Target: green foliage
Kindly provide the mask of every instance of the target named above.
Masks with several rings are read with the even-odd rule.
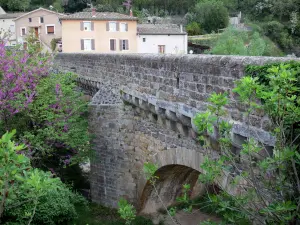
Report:
[[[4,134],[0,141],[0,160],[2,166],[0,170],[0,191],[1,195],[0,199],[1,203],[0,208],[0,219],[5,224],[10,224],[14,223],[23,224],[62,224],[73,219],[77,216],[74,206],[76,203],[85,204],[83,198],[78,195],[73,193],[57,178],[53,178],[51,173],[47,173],[37,169],[33,169],[30,164],[30,160],[19,152],[24,149],[24,145],[17,145],[11,140],[16,132],[14,130],[13,132]]]
[[[188,35],[192,36],[195,35],[199,35],[201,34],[201,30],[200,25],[196,22],[195,21],[190,23],[186,26],[186,30],[188,34]]]
[[[57,42],[61,39],[57,38],[54,38],[52,39],[50,45],[51,43],[51,50],[54,52],[56,50],[57,44]]]
[[[85,113],[87,110],[87,104],[82,98],[80,92],[75,91],[76,85],[76,75],[69,73],[67,74],[52,74],[42,79],[37,87],[37,93],[33,102],[29,105],[28,110],[20,113],[13,117],[9,124],[9,127],[14,127],[21,131],[17,138],[23,142],[30,143],[29,151],[35,154],[34,160],[32,160],[33,165],[46,168],[52,166],[44,164],[44,160],[47,161],[52,157],[59,157],[55,159],[60,166],[63,166],[80,161],[89,154],[89,135],[87,131],[88,125]]]
[[[27,10],[30,6],[31,0],[2,0],[0,1],[1,5],[2,6],[6,7],[11,11],[23,11]]]
[[[210,33],[213,31],[217,32],[219,28],[220,29],[226,28],[229,22],[229,16],[228,11],[221,1],[213,1],[203,0],[205,1],[200,1],[195,7],[195,21],[198,22],[205,31],[205,32]]]
[[[155,173],[157,171],[158,167],[157,165],[147,162],[148,163],[144,163],[144,165],[143,170],[146,176],[147,180],[149,180],[152,185],[154,185],[157,179],[158,179],[160,178],[156,176]]]
[[[121,198],[118,203],[119,209],[118,211],[121,217],[121,218],[125,220],[126,225],[128,225],[132,224],[132,221],[134,221],[136,217],[136,211],[133,205],[129,204],[126,199]]]
[[[212,54],[225,55],[241,55],[260,56],[265,55],[267,50],[267,45],[264,39],[257,32],[251,33],[244,31],[237,30],[233,28],[227,28],[218,38],[216,42],[211,51]]]
[[[200,181],[207,184],[216,184],[221,187],[220,177],[227,173],[231,178],[232,189],[239,190],[235,195],[225,191],[208,196],[208,204],[230,224],[249,224],[249,221],[254,221],[259,224],[282,224],[295,223],[299,218],[299,206],[300,187],[299,172],[300,156],[298,146],[300,142],[299,135],[300,102],[299,97],[299,63],[287,63],[259,67],[250,65],[245,71],[252,76],[245,76],[237,82],[234,91],[238,96],[238,101],[246,110],[244,115],[250,127],[251,123],[249,119],[253,114],[263,110],[270,118],[270,130],[277,139],[272,154],[260,143],[252,138],[248,138],[246,142],[240,146],[240,150],[237,156],[231,149],[231,141],[229,135],[231,128],[228,124],[224,125],[216,119],[208,120],[215,116],[221,119],[220,112],[227,102],[221,100],[221,96],[214,94],[210,100],[212,104],[206,112],[195,118],[195,123],[200,130],[214,130],[214,138],[220,142],[221,148],[220,156],[213,158],[206,157],[201,166],[204,172],[199,177]],[[210,140],[211,136],[203,136],[202,140],[207,143],[203,147],[212,148]]]

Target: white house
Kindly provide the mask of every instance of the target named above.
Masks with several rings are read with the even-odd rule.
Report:
[[[14,19],[24,14],[25,13],[6,13],[0,6],[0,22],[1,38],[5,37],[4,36],[4,35],[8,35],[8,41],[6,45],[8,46],[12,46],[16,45],[17,42],[16,41],[15,24]]]
[[[188,39],[186,31],[184,32],[182,27],[175,24],[138,24],[137,31],[138,53],[154,53],[177,54],[187,54]]]

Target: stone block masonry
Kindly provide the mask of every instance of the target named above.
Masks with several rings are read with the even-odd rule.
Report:
[[[143,193],[146,182],[142,169],[144,163],[150,161],[164,167],[171,165],[182,165],[197,171],[201,172],[199,167],[204,155],[208,154],[194,141],[195,135],[192,119],[197,112],[206,110],[208,105],[207,99],[212,92],[227,92],[231,102],[227,108],[228,116],[224,118],[234,123],[233,138],[238,140],[251,136],[258,139],[268,146],[272,146],[274,141],[265,128],[269,118],[261,113],[251,114],[249,130],[244,117],[245,108],[237,104],[236,97],[232,91],[235,81],[244,76],[245,66],[251,64],[256,65],[293,60],[288,58],[249,57],[229,56],[194,55],[110,54],[67,54],[63,53],[56,55],[55,64],[59,70],[78,73],[79,86],[94,96],[90,105],[90,129],[95,137],[93,141],[96,154],[95,158],[92,162],[91,184],[93,201],[116,207],[120,197],[124,197],[142,208],[146,201]],[[180,193],[181,183],[175,183],[173,193]],[[229,181],[224,176],[224,188]],[[170,202],[175,197],[172,196],[166,201]]]

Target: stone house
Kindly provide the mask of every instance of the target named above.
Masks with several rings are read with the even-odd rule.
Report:
[[[94,8],[92,12],[81,12],[61,17],[62,27],[62,51],[67,53],[76,52],[103,53],[137,53],[137,41],[136,37],[137,27],[137,18],[131,15],[127,15],[111,12],[96,12]]]
[[[183,27],[175,24],[139,24],[137,28],[138,53],[148,53],[183,54],[187,54],[188,40],[187,32],[183,31]]]
[[[15,25],[17,42],[23,45],[24,48],[27,48],[27,44],[26,37],[32,32],[36,37],[41,44],[44,50],[51,51],[51,43],[52,39],[57,39],[61,38],[62,34],[61,23],[58,17],[64,15],[50,10],[42,8],[37,9],[22,15],[15,19]]]
[[[16,41],[15,23],[13,20],[18,17],[22,16],[25,13],[6,13],[0,6],[0,22],[1,38],[5,38],[8,42],[7,41],[6,46],[15,46],[17,42]]]

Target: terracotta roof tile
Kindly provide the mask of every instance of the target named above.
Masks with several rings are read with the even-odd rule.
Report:
[[[128,15],[112,12],[97,12],[95,13],[95,17],[93,17],[92,12],[80,12],[78,13],[72,14],[60,17],[61,20],[137,20],[137,18],[136,17],[132,17]]]

